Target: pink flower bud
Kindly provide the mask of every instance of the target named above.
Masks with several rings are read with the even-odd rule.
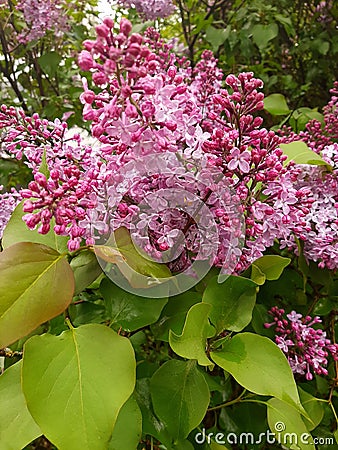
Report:
[[[130,21],[128,19],[122,18],[120,24],[120,32],[127,36],[129,35],[132,29],[132,25]]]
[[[92,56],[87,50],[82,50],[78,58],[78,64],[81,69],[85,71],[88,71],[94,67],[94,62]]]
[[[106,76],[103,72],[94,72],[92,76],[93,82],[98,86],[100,86],[106,84],[108,80]]]
[[[103,19],[103,23],[110,29],[112,29],[114,26],[114,20],[110,17],[106,17]]]
[[[104,24],[101,24],[95,27],[95,28],[97,35],[101,37],[106,38],[108,37],[110,33],[110,29]]]

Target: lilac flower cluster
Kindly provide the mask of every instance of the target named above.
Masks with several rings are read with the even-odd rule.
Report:
[[[118,2],[122,7],[128,8],[135,7],[140,16],[146,20],[155,20],[159,18],[164,18],[170,16],[174,11],[175,7],[171,0],[118,0]]]
[[[12,108],[3,107],[0,119],[4,129],[6,150],[19,158],[24,157],[33,170],[35,179],[24,192],[27,225],[32,228],[40,225],[39,232],[47,232],[52,216],[56,221],[55,233],[70,235],[69,249],[79,248],[82,238],[89,244],[122,226],[128,228],[137,242],[151,255],[159,256],[171,249],[176,254],[179,237],[185,237],[186,247],[172,265],[180,270],[195,260],[202,238],[208,237],[208,222],[199,231],[196,222],[202,216],[191,211],[192,194],[209,209],[215,223],[217,251],[213,257],[212,264],[222,268],[227,263],[238,274],[278,240],[281,246],[297,251],[297,239],[303,240],[307,258],[333,269],[338,267],[337,240],[337,171],[285,163],[286,157],[278,146],[290,139],[285,133],[282,137],[264,128],[259,113],[263,106],[262,82],[249,73],[224,76],[210,50],[205,51],[193,70],[185,58],[174,54],[173,45],[162,40],[158,32],[150,28],[143,35],[131,33],[132,24],[123,18],[116,33],[112,18],[106,18],[96,29],[96,40],[86,40],[78,59],[80,69],[91,72],[95,91],[89,88],[86,79],[80,99],[83,104],[83,119],[91,122],[91,135],[98,140],[98,147],[84,146],[79,135],[67,137],[67,125],[59,121],[52,123],[42,120],[36,115],[30,118]],[[335,129],[336,112],[334,96],[326,111],[328,130]],[[322,155],[336,162],[337,148],[329,138]],[[187,211],[162,195],[170,190],[184,202]],[[49,176],[38,171],[45,151],[50,172]],[[158,155],[158,165],[153,165],[151,155]],[[309,177],[309,171],[317,171],[313,183]],[[209,257],[206,245],[199,257]],[[241,224],[241,217],[245,223],[245,232]]]
[[[306,380],[312,380],[313,374],[322,375],[327,375],[328,356],[330,353],[336,362],[338,359],[338,344],[332,344],[330,340],[326,337],[326,332],[319,328],[315,329],[313,325],[321,323],[321,319],[317,316],[312,319],[310,316],[303,317],[294,311],[285,315],[285,311],[276,306],[271,308],[269,314],[273,316],[273,322],[265,324],[266,329],[275,326],[276,339],[275,340],[279,347],[286,355],[291,368],[294,374],[305,375]]]
[[[67,16],[65,13],[65,9],[69,7],[64,0],[21,0],[17,6],[18,10],[22,11],[24,19],[27,25],[27,30],[23,30],[18,36],[18,41],[24,44],[31,41],[39,39],[45,35],[47,30],[54,30],[56,35],[62,34],[69,29],[69,25]]]
[[[323,108],[324,118],[323,124],[317,120],[311,120],[306,126],[306,130],[297,134],[286,128],[280,131],[283,141],[288,142],[302,140],[315,152],[319,154],[332,167],[328,172],[323,166],[302,165],[302,170],[295,180],[294,185],[298,189],[311,191],[311,206],[304,218],[305,225],[298,237],[304,242],[304,256],[309,260],[317,261],[320,268],[336,269],[338,265],[338,81],[331,90],[332,97],[328,104]],[[290,236],[287,246],[297,248],[294,244],[294,236]]]
[[[212,171],[216,169],[222,173],[228,185],[235,189],[234,203],[238,199],[242,204],[246,222],[246,242],[236,268],[240,272],[277,239],[287,239],[294,231],[302,229],[310,202],[308,190],[297,190],[294,186],[294,179],[300,168],[286,169],[283,164],[286,158],[278,147],[280,140],[278,136],[262,127],[262,119],[253,115],[263,107],[262,81],[254,78],[252,73],[228,76],[225,81],[229,89],[222,89],[223,75],[211,53],[205,52],[193,71],[184,59],[179,59],[172,51],[170,44],[163,42],[156,31],[149,29],[144,36],[131,33],[131,24],[125,20],[121,21],[119,35],[112,34],[112,24],[107,20],[97,28],[97,40],[84,42],[85,49],[80,55],[79,64],[82,69],[92,71],[93,82],[103,89],[98,95],[86,87],[81,99],[84,103],[84,119],[93,121],[92,132],[100,141],[109,168],[119,171],[129,161],[142,158],[151,153],[173,152],[197,170]],[[129,209],[128,218],[137,212],[138,198],[129,195],[127,205]],[[222,266],[225,259],[227,240],[220,247],[214,264]],[[148,183],[143,189],[143,197],[152,186]],[[217,219],[217,223],[227,220],[220,215]],[[183,178],[177,164],[177,176]],[[172,229],[173,225],[165,223],[166,228]],[[175,185],[182,187],[183,180]],[[201,196],[206,203],[210,199]],[[123,225],[130,227],[126,220]]]
[[[25,158],[26,164],[33,170],[34,180],[29,183],[27,189],[21,189],[20,196],[26,199],[24,206],[25,215],[24,219],[30,229],[34,229],[40,224],[38,231],[42,234],[49,233],[51,217],[55,217],[54,232],[60,235],[69,235],[68,247],[71,251],[77,249],[80,245],[82,238],[86,237],[88,244],[93,243],[89,236],[84,236],[86,231],[77,224],[85,218],[89,210],[96,207],[97,203],[93,195],[94,187],[97,183],[100,163],[99,157],[91,147],[83,145],[79,134],[68,136],[66,123],[56,120],[52,122],[42,118],[36,113],[31,117],[27,117],[23,111],[3,105],[0,110],[0,129],[6,130],[2,135],[2,144],[7,153],[14,155],[18,159]],[[49,169],[49,177],[38,171],[45,156]]]

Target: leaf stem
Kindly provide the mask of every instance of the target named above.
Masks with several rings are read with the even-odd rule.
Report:
[[[214,411],[220,409],[224,407],[230,406],[234,404],[238,403],[246,400],[242,400],[242,398],[246,392],[246,389],[244,389],[240,395],[236,398],[230,401],[228,401],[224,403],[211,408],[208,408],[207,412]]]
[[[65,321],[66,324],[70,330],[74,330],[75,328],[71,321],[68,313],[68,308],[65,313],[66,314]]]

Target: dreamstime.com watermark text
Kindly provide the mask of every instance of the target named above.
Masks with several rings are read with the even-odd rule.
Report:
[[[211,432],[206,432],[205,427],[195,435],[195,442],[202,445],[206,443],[210,444],[213,442],[220,445],[249,445],[270,444],[274,444],[278,443],[287,446],[309,445],[309,447],[315,445],[324,445],[328,446],[337,444],[334,437],[313,437],[308,433],[297,434],[293,432],[286,432],[286,425],[282,422],[276,422],[275,427],[275,432],[267,430],[256,435],[250,432],[243,432],[239,434],[231,432],[227,434],[219,432],[215,433]]]

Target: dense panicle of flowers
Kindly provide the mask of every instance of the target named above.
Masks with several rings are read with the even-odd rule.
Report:
[[[97,183],[100,161],[93,148],[82,144],[80,134],[68,135],[67,124],[58,120],[51,122],[45,119],[41,119],[36,113],[31,117],[27,117],[23,111],[3,105],[0,110],[1,148],[8,154],[14,155],[19,160],[24,158],[25,162],[33,171],[34,180],[28,184],[28,189],[20,189],[20,196],[25,199],[24,208],[25,215],[24,220],[29,228],[34,229],[39,225],[38,231],[43,234],[49,233],[51,220],[54,216],[55,221],[54,230],[58,235],[70,235],[68,246],[71,251],[78,248],[83,237],[87,238],[88,245],[93,242],[78,223],[87,216],[89,210],[96,207],[96,201],[92,194]],[[39,171],[44,159],[47,165],[48,174]]]
[[[170,16],[174,11],[175,7],[171,0],[118,0],[118,3],[125,8],[129,8],[134,7],[140,15],[145,20],[155,20],[159,18],[164,18]]]
[[[63,33],[69,29],[68,19],[65,11],[69,6],[65,0],[21,0],[17,6],[18,10],[22,11],[24,20],[27,25],[27,30],[23,30],[18,36],[18,42],[25,43],[39,39],[45,35],[47,30],[54,30],[55,34],[58,35]]]
[[[85,78],[80,99],[83,104],[83,119],[91,122],[91,134],[99,143],[97,148],[82,145],[79,135],[65,139],[66,124],[58,121],[51,124],[34,115],[31,119],[11,108],[2,110],[2,124],[8,129],[4,139],[8,151],[20,158],[23,154],[33,171],[35,179],[24,193],[27,225],[31,227],[40,226],[40,232],[47,232],[50,217],[55,216],[57,233],[71,235],[70,248],[76,249],[84,237],[88,244],[121,226],[128,227],[137,242],[144,242],[144,249],[155,256],[176,247],[175,238],[184,235],[187,243],[186,251],[175,262],[175,267],[183,268],[194,260],[203,233],[208,237],[207,226],[198,231],[194,220],[183,211],[173,207],[174,198],[162,203],[159,193],[171,189],[179,198],[183,191],[194,195],[209,208],[217,227],[217,252],[212,263],[220,267],[230,261],[238,274],[279,239],[280,245],[298,251],[298,239],[303,240],[307,258],[334,269],[338,267],[337,242],[337,196],[335,168],[329,173],[324,169],[285,163],[286,157],[279,148],[280,142],[287,142],[289,138],[263,128],[259,112],[263,107],[262,81],[254,78],[252,72],[224,77],[210,51],[205,51],[193,70],[184,57],[178,57],[173,50],[173,44],[162,40],[158,32],[150,28],[143,35],[131,33],[132,25],[127,19],[121,19],[118,29],[111,18],[106,18],[96,28],[97,39],[86,41],[78,59],[80,69],[91,72],[95,88],[90,89]],[[329,133],[335,130],[336,96],[325,111]],[[336,164],[337,149],[331,138],[322,155]],[[50,170],[48,177],[38,171],[45,151]],[[157,170],[150,168],[150,157],[159,154]],[[309,181],[310,172],[315,170],[318,175],[314,182]],[[238,218],[239,212],[245,222],[245,236]],[[208,250],[205,245],[200,257],[208,257]],[[226,192],[231,192],[232,209],[228,198]],[[141,232],[148,228],[147,240]],[[241,240],[245,244],[239,249]]]
[[[286,158],[278,147],[280,140],[273,132],[261,127],[262,119],[255,114],[263,108],[262,82],[254,78],[252,73],[243,73],[237,77],[230,75],[225,80],[228,89],[222,89],[223,75],[211,53],[206,50],[193,71],[184,59],[177,58],[170,45],[162,41],[156,31],[149,29],[145,35],[131,34],[131,24],[125,20],[121,21],[119,34],[113,32],[113,23],[107,18],[97,29],[97,41],[84,41],[85,50],[79,55],[79,64],[82,69],[92,71],[93,82],[103,88],[97,95],[86,86],[82,99],[84,106],[84,119],[93,121],[92,132],[102,143],[101,149],[105,156],[108,169],[117,171],[127,163],[138,158],[141,166],[143,156],[153,153],[173,152],[197,171],[221,172],[228,186],[234,189],[234,201],[239,200],[243,206],[242,211],[246,220],[246,242],[236,270],[241,271],[251,262],[262,255],[264,250],[273,244],[276,238],[282,239],[284,243],[294,245],[289,239],[290,234],[302,230],[305,224],[304,217],[311,203],[311,191],[295,188],[293,182],[300,168],[286,169],[283,164]],[[143,192],[136,198],[129,195],[126,204],[128,220],[138,212],[137,203],[154,185],[144,183]],[[228,226],[226,213],[216,206],[220,235],[224,234],[221,228]],[[225,262],[227,239],[220,245],[215,264],[221,266]],[[211,208],[208,194],[196,189],[201,198]],[[170,186],[181,188],[183,182],[176,179]],[[178,230],[172,225],[162,223],[164,229]],[[182,174],[178,172],[177,176],[184,180]],[[109,179],[111,185],[118,181]],[[116,222],[122,224],[120,217]],[[113,214],[119,214],[119,208]],[[110,185],[109,192],[114,192]]]
[[[295,179],[294,186],[300,189],[311,191],[312,195],[312,204],[304,218],[306,225],[298,235],[304,243],[304,255],[309,260],[317,261],[320,267],[326,267],[330,269],[337,269],[338,265],[338,81],[331,90],[332,97],[328,104],[323,109],[323,122],[316,120],[312,120],[306,125],[306,129],[297,134],[286,127],[281,130],[282,141],[286,143],[298,140],[302,140],[315,152],[319,154],[328,164],[329,170],[324,166],[317,166],[303,165],[302,170]],[[294,241],[294,236],[290,236],[289,245]]]
[[[338,361],[338,344],[333,344],[326,336],[326,332],[319,328],[313,328],[313,325],[321,323],[321,319],[317,316],[313,318],[309,316],[304,317],[300,314],[293,311],[286,315],[284,309],[279,309],[276,305],[268,312],[273,318],[273,322],[264,324],[266,328],[275,327],[276,338],[275,339],[276,343],[285,354],[294,374],[305,375],[306,380],[312,380],[313,374],[322,375],[327,375],[328,356],[331,354],[334,360]]]

